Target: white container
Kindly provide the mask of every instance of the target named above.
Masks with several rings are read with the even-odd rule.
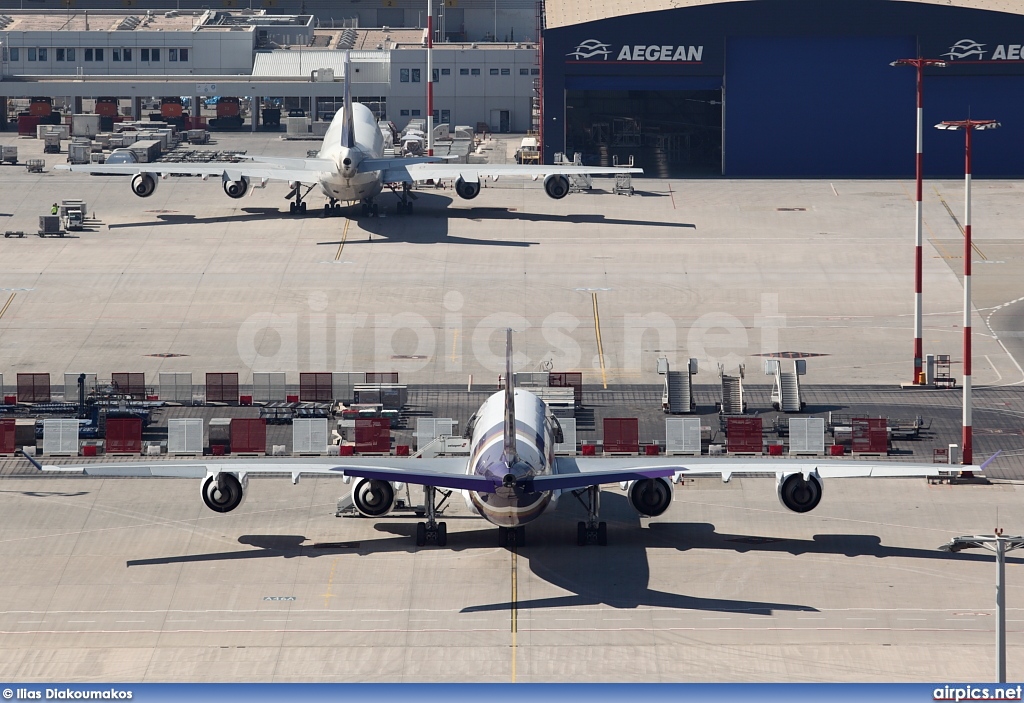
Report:
[[[72,126],[71,130],[72,136],[78,136],[91,138],[101,131],[100,126],[100,115],[90,114],[74,114],[72,117]]]

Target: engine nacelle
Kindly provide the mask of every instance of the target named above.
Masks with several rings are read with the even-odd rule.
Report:
[[[455,188],[456,192],[461,198],[469,200],[474,199],[480,193],[481,185],[479,181],[475,182],[470,182],[465,180],[460,176],[455,183]]]
[[[544,183],[544,188],[548,196],[554,199],[562,199],[569,193],[570,185],[566,176],[558,174],[553,174],[546,177]]]
[[[237,181],[230,180],[225,173],[222,179],[224,192],[231,198],[236,199],[242,198],[249,189],[249,178],[243,177]]]
[[[248,485],[248,476],[242,472],[241,477],[232,473],[223,472],[208,477],[204,480],[201,490],[203,500],[207,507],[215,512],[224,513],[230,512],[241,506],[245,499]]]
[[[366,517],[381,517],[391,512],[396,502],[396,490],[391,482],[359,477],[355,482],[352,489],[352,498],[354,506],[360,514]]]
[[[670,480],[666,478],[655,478],[630,481],[625,488],[628,501],[631,507],[644,517],[657,517],[666,512],[671,505],[673,498],[673,488]]]
[[[150,197],[155,192],[158,182],[157,178],[152,173],[141,173],[134,176],[131,181],[131,185],[132,191],[136,196],[144,198]]]
[[[781,504],[790,511],[804,513],[812,510],[820,503],[823,493],[823,482],[816,470],[808,475],[805,480],[803,473],[785,474],[778,474],[776,482],[777,495]]]

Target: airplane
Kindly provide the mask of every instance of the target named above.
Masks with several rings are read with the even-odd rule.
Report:
[[[573,494],[587,509],[587,519],[577,523],[577,545],[607,545],[607,524],[600,520],[600,485],[619,483],[629,504],[641,517],[660,517],[673,502],[673,485],[685,476],[718,475],[727,483],[733,475],[775,472],[777,498],[787,510],[803,514],[816,508],[822,499],[824,478],[865,477],[936,477],[942,475],[941,465],[887,462],[876,463],[818,459],[745,461],[683,457],[555,457],[555,444],[563,440],[561,428],[550,408],[531,391],[514,387],[512,368],[512,329],[506,330],[506,371],[504,389],[488,397],[468,422],[466,433],[471,439],[469,457],[408,458],[371,457],[135,463],[64,466],[43,465],[22,452],[39,471],[110,477],[169,477],[201,479],[201,498],[209,509],[222,514],[238,509],[245,500],[249,474],[290,474],[294,485],[302,474],[343,476],[346,483],[352,482],[352,504],[363,517],[382,518],[395,509],[398,492],[407,484],[423,486],[425,521],[417,523],[416,546],[432,544],[442,547],[447,544],[446,523],[438,520],[438,493],[461,492],[469,510],[498,527],[498,546],[525,545],[525,526],[554,508],[565,493]],[[995,458],[995,454],[980,466],[960,466],[958,470],[982,470]]]
[[[327,199],[323,212],[324,217],[342,215],[341,201],[361,201],[363,216],[380,214],[375,198],[387,187],[398,196],[398,214],[413,214],[412,186],[415,182],[454,180],[455,190],[462,199],[471,200],[479,196],[483,178],[520,177],[543,178],[545,192],[553,199],[563,199],[570,191],[569,175],[642,174],[643,169],[622,167],[594,167],[566,164],[552,166],[528,165],[451,164],[444,157],[429,156],[406,158],[385,156],[383,136],[370,109],[352,100],[349,57],[347,51],[344,63],[344,102],[329,126],[316,158],[290,158],[250,156],[239,162],[211,162],[199,164],[172,163],[60,165],[56,169],[95,174],[132,175],[131,190],[137,197],[147,198],[154,194],[160,180],[172,175],[186,175],[221,178],[225,194],[234,199],[243,198],[255,182],[264,188],[269,181],[283,181],[289,183],[289,212],[294,215],[307,212],[305,198],[317,185]]]

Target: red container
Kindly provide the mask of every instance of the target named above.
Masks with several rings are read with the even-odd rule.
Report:
[[[0,454],[13,454],[16,450],[16,434],[16,422],[14,418],[0,418]]]
[[[4,395],[4,405],[13,405],[17,404],[17,395]]]
[[[645,445],[645,455],[650,456],[656,456],[660,454],[660,449],[658,445],[654,444],[650,445]]]
[[[358,453],[390,453],[391,447],[390,420],[386,418],[356,418],[355,423],[355,448]]]
[[[239,406],[252,406],[252,395],[240,395],[239,398]]]
[[[82,456],[89,457],[93,457],[97,456],[97,446],[93,445],[83,445],[81,448],[81,452]]]
[[[339,445],[339,456],[352,456],[354,452],[354,445]]]
[[[159,401],[159,396],[157,395],[147,395],[146,398],[147,401]]]
[[[582,445],[582,456],[596,456],[596,445],[590,444]]]
[[[256,453],[265,454],[267,446],[266,431],[266,420],[262,418],[232,418],[230,425],[230,445],[232,453]]]
[[[410,447],[407,445],[396,445],[396,456],[405,457],[410,456]]]
[[[758,417],[744,418],[735,418],[729,417],[727,421],[727,452],[762,453],[762,418]]]
[[[768,445],[768,454],[771,456],[781,456],[783,453],[783,445]]]
[[[40,117],[36,115],[20,115],[18,118],[18,128],[19,136],[30,136],[35,137],[37,133],[37,127],[40,122]]]
[[[638,418],[605,418],[603,422],[604,436],[604,453],[639,453],[639,447]]]
[[[217,456],[221,456],[225,454],[225,446],[220,444],[210,446],[212,455]]]
[[[839,444],[835,444],[830,446],[830,452],[829,452],[831,456],[843,456],[845,452],[845,447]]]
[[[287,395],[286,397],[286,401],[290,403],[295,403],[299,402],[299,396],[297,395]]]
[[[138,418],[108,418],[106,424],[106,448],[108,453],[141,453],[142,447],[142,420]]]

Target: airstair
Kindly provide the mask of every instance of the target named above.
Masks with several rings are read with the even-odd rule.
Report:
[[[587,174],[569,174],[568,177],[570,185],[570,193],[576,193],[592,189],[593,179],[591,175]],[[582,154],[576,151],[571,162],[566,158],[565,154],[559,153],[555,154],[555,164],[569,164],[577,166],[582,166]]]
[[[746,412],[747,406],[743,398],[743,382],[745,367],[740,364],[738,375],[732,376],[724,374],[724,365],[719,364],[719,372],[721,384],[721,399],[718,405],[719,413],[726,415],[740,415]]]
[[[697,373],[698,368],[697,359],[690,359],[685,371],[671,371],[667,357],[659,357],[658,362],[658,374],[665,376],[665,384],[663,392],[662,403],[664,412],[670,414],[683,414],[693,412],[696,408],[692,384],[692,376]]]
[[[806,374],[806,361],[802,359],[793,360],[793,372],[782,371],[782,359],[766,359],[765,364],[765,375],[774,375],[775,382],[771,397],[772,407],[776,410],[784,412],[801,412],[806,407],[806,403],[801,399],[800,392],[799,376]]]

